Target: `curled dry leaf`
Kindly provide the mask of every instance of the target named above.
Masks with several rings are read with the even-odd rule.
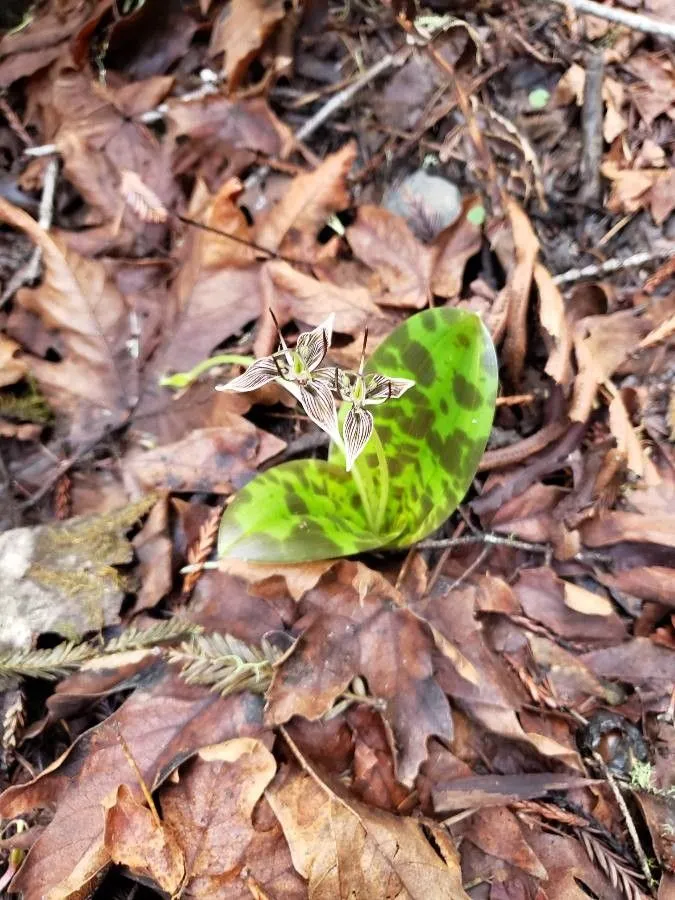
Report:
[[[285,15],[285,6],[282,0],[235,0],[223,10],[214,25],[209,49],[212,56],[224,53],[223,72],[227,80],[228,91],[232,93],[236,91],[247,72],[249,66]]]
[[[57,762],[28,784],[9,788],[0,799],[0,817],[11,818],[36,808],[56,807],[54,817],[34,845],[12,884],[12,889],[23,893],[26,898],[67,898],[91,885],[111,861],[104,839],[104,804],[107,797],[114,796],[121,785],[126,785],[133,797],[141,796],[141,789],[120,742],[121,733],[148,788],[152,791],[180,764],[201,747],[239,736],[253,735],[261,731],[261,700],[247,693],[224,699],[203,689],[191,687],[174,678],[160,676],[158,681],[138,689],[105,721],[82,735]]]
[[[517,384],[520,380],[523,370],[527,348],[527,313],[536,260],[539,250],[539,243],[533,228],[527,215],[515,201],[511,200],[507,207],[507,212],[513,241],[513,259],[507,262],[507,284],[504,289],[508,298],[508,313],[504,346],[505,365],[513,383]]]
[[[127,308],[123,297],[100,261],[86,259],[64,248],[47,234],[29,215],[0,198],[0,219],[27,234],[41,250],[45,271],[42,283],[32,290],[22,289],[18,299],[22,306],[39,315],[47,328],[58,328],[66,351],[65,358],[57,364],[33,357],[28,363],[50,405],[68,416],[74,438],[91,437],[93,430],[107,428],[124,420],[130,409],[134,392],[133,361],[127,352],[126,341],[129,336]]]
[[[427,900],[432,897],[441,900],[469,900],[464,891],[456,853],[440,829],[431,831],[437,846],[433,847],[416,820],[375,809],[340,794],[304,772],[294,771],[285,782],[268,790],[267,796],[287,839],[296,870],[307,879],[309,900],[327,900],[340,897],[362,897],[371,900]]]

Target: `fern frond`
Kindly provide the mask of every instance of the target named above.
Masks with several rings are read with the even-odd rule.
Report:
[[[0,689],[3,683],[15,678],[32,677],[50,680],[55,680],[78,668],[83,661],[92,657],[95,653],[94,647],[87,643],[76,644],[72,642],[64,642],[51,649],[44,650],[12,649],[0,652]]]
[[[127,628],[118,636],[106,642],[99,653],[105,655],[133,650],[143,649],[176,640],[182,637],[196,636],[201,633],[203,628],[178,617],[175,617],[159,621],[145,629],[133,627]]]
[[[249,691],[262,694],[267,690],[271,681],[275,656],[274,650],[266,642],[262,649],[251,646],[229,635],[216,633],[208,635],[201,635],[169,652],[169,661],[181,666],[181,675],[187,683],[205,685],[225,696],[234,692]]]

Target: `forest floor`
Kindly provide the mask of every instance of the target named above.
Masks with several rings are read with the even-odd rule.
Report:
[[[675,12],[671,0],[629,0],[594,17],[554,2],[438,2],[427,8],[381,0],[12,0],[0,13],[0,891],[38,898],[393,898],[501,900],[675,898]],[[335,314],[331,361],[357,370],[367,325],[369,351],[428,306],[478,312],[498,349],[500,387],[488,447],[461,505],[425,545],[329,561],[260,565],[215,557],[220,517],[254,475],[293,458],[325,457],[326,437],[275,383],[251,395],[213,390],[244,370],[232,360],[202,367],[181,385],[165,381],[216,354],[262,357],[278,349],[272,309],[288,342]],[[619,9],[638,17],[629,27],[606,18]]]

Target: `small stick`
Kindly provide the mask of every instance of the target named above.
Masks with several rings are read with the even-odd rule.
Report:
[[[611,772],[599,752],[593,752],[593,758],[608,783],[623,817],[642,871],[649,887],[653,889],[655,884],[646,855],[639,838],[636,827],[624,798]]]
[[[583,99],[582,122],[583,148],[580,168],[581,182],[579,193],[580,202],[592,205],[600,205],[602,198],[602,185],[600,175],[600,167],[603,151],[603,100],[602,96],[604,73],[604,57],[601,50],[592,50],[589,55],[586,70]]]
[[[55,191],[60,162],[56,158],[48,161],[44,174],[43,187],[40,203],[38,224],[45,232],[50,229],[53,217]],[[35,247],[27,263],[23,266],[13,275],[0,298],[0,309],[9,300],[20,287],[35,280],[39,273],[42,251],[40,247]]]
[[[580,13],[590,15],[620,24],[630,29],[675,40],[675,24],[661,21],[640,14],[629,12],[617,7],[611,7],[592,0],[551,0],[557,4],[567,8],[571,8]]]
[[[162,825],[158,812],[150,791],[144,779],[141,771],[125,738],[122,733],[119,722],[115,721],[113,725],[118,740],[129,765],[135,775],[150,811],[157,829],[161,831]]]
[[[675,245],[670,247],[649,251],[643,251],[632,255],[622,260],[614,259],[607,260],[603,263],[590,265],[579,269],[571,269],[553,277],[553,281],[556,285],[573,283],[588,278],[593,278],[628,268],[639,267],[647,263],[663,259],[671,259],[675,254]]]

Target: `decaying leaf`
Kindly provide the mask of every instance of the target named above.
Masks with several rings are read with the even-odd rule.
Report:
[[[439,854],[431,844],[417,821],[411,818],[394,816],[342,796],[303,772],[295,771],[286,782],[267,791],[270,804],[280,822],[291,850],[294,866],[308,881],[309,897],[313,900],[327,900],[338,897],[360,896],[380,900],[433,897],[445,900],[462,900],[468,896],[463,890],[457,858],[447,841],[441,839]]]
[[[76,741],[65,754],[30,783],[8,789],[0,799],[0,815],[9,818],[38,807],[56,807],[55,815],[32,849],[11,887],[28,898],[44,897],[48,900],[64,900],[91,885],[112,860],[105,846],[105,807],[107,798],[114,798],[122,784],[128,787],[128,796],[141,797],[141,789],[121,742],[121,735],[149,789],[153,790],[164,781],[173,769],[202,747],[235,737],[260,733],[261,700],[245,693],[222,700],[217,694],[186,685],[177,679],[160,676],[157,682],[138,690],[110,717]]]
[[[280,827],[270,814],[263,794],[275,775],[277,764],[269,749],[259,739],[242,737],[203,748],[184,768],[177,783],[165,785],[160,794],[164,825],[176,836],[186,860],[186,880],[182,896],[196,900],[242,898],[250,896],[246,883],[248,875],[266,896],[300,900],[305,894],[304,884],[293,869],[288,848]]]
[[[391,730],[393,744],[396,748],[398,779],[410,785],[427,753],[427,740],[433,733],[449,740],[452,728],[449,705],[434,679],[433,655],[435,647],[431,633],[408,610],[391,608],[387,597],[377,592],[369,592],[360,597],[355,582],[359,570],[353,563],[342,563],[324,577],[317,588],[308,592],[301,602],[300,637],[292,653],[279,664],[270,690],[266,717],[270,724],[282,724],[296,714],[314,720],[329,711],[335,701],[358,674],[366,678],[371,696],[381,703],[382,712]]]

